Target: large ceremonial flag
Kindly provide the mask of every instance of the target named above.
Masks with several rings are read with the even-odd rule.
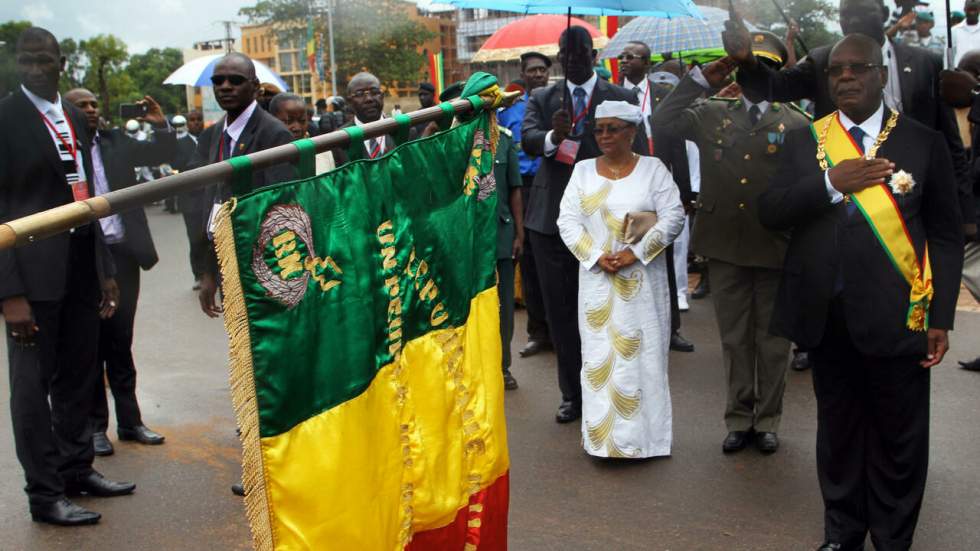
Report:
[[[496,190],[492,172],[497,128],[491,113],[481,110],[477,118],[431,137],[401,145],[380,159],[357,161],[325,175],[270,187],[238,197],[223,206],[214,233],[222,270],[226,326],[230,335],[233,398],[242,432],[246,508],[257,550],[506,550],[509,463],[504,416],[496,275]]]
[[[430,53],[428,57],[429,65],[429,73],[430,81],[433,85],[435,89],[434,95],[437,99],[445,88],[444,81],[444,73],[443,54],[441,51],[437,53]]]
[[[317,69],[317,57],[316,37],[312,18],[308,19],[307,36],[305,48],[308,68],[311,73],[316,73]]]

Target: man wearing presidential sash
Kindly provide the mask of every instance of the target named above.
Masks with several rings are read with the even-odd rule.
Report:
[[[827,70],[831,96],[838,110],[804,128],[788,134],[780,167],[759,202],[761,223],[774,230],[793,230],[770,330],[810,350],[818,409],[817,454],[818,476],[825,506],[825,541],[819,551],[861,550],[868,531],[877,551],[909,550],[925,488],[928,458],[930,369],[941,362],[948,347],[947,331],[952,330],[961,271],[963,239],[952,160],[941,134],[887,108],[881,100],[888,77],[877,42],[857,33],[839,42],[831,52]]]

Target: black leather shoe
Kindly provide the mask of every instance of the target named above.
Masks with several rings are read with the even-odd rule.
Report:
[[[776,452],[779,447],[779,441],[776,433],[772,432],[758,432],[755,439],[756,445],[760,452],[768,455]]]
[[[723,442],[722,448],[724,453],[731,453],[739,451],[745,448],[748,444],[751,438],[751,431],[730,431]]]
[[[145,445],[159,445],[164,443],[165,437],[151,430],[143,424],[130,428],[119,427],[117,431],[118,436],[121,441],[136,441]]]
[[[537,354],[542,351],[551,349],[552,347],[551,343],[545,341],[529,340],[525,346],[518,352],[521,357],[529,357]]]
[[[505,390],[516,390],[519,386],[516,380],[512,375],[508,369],[503,370],[503,376],[504,386]]]
[[[965,370],[970,371],[980,371],[980,357],[968,362],[959,362],[960,367]]]
[[[795,371],[804,371],[810,368],[809,360],[807,352],[800,351],[796,351],[792,360],[791,364],[791,368]]]
[[[242,483],[236,483],[231,486],[231,490],[234,495],[241,497],[245,497],[245,491]]]
[[[672,350],[682,352],[693,352],[695,348],[694,344],[688,341],[679,334],[679,332],[673,332],[671,336],[669,348]]]
[[[820,546],[816,551],[843,551],[843,545],[836,543],[826,542]]]
[[[30,510],[34,522],[45,523],[62,526],[69,526],[90,525],[98,523],[101,517],[99,513],[89,511],[75,504],[66,498],[51,503],[39,505],[31,505]]]
[[[95,432],[92,437],[94,450],[96,456],[109,456],[114,453],[114,449],[105,432]]]
[[[103,475],[93,469],[90,473],[78,477],[73,480],[66,482],[66,495],[85,495],[97,497],[112,497],[132,494],[136,487],[134,483],[126,482],[117,482],[106,479]]]
[[[570,401],[563,401],[559,407],[556,416],[556,422],[564,424],[565,423],[569,423],[578,420],[581,416],[581,405],[577,405]]]
[[[710,282],[706,268],[702,273],[698,284],[691,293],[691,298],[698,300],[705,298],[710,294]]]

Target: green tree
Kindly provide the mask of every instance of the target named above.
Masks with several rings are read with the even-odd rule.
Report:
[[[116,114],[120,101],[131,101],[139,97],[133,79],[123,70],[129,57],[125,43],[114,35],[98,35],[90,39],[80,41],[79,48],[86,58],[86,67],[83,85],[97,95],[104,115],[108,116]]]
[[[22,31],[33,25],[27,21],[8,21],[0,24],[0,69],[0,98],[4,97],[17,88],[19,81],[16,72],[15,56],[16,40]]]
[[[358,72],[368,69],[386,84],[418,80],[425,63],[424,56],[418,51],[420,46],[435,35],[420,24],[401,17],[411,5],[399,0],[361,0],[357,2],[333,2],[334,36],[338,86]],[[254,23],[269,24],[275,33],[290,33],[301,45],[306,43],[306,21],[313,19],[316,31],[326,36],[327,30],[326,15],[319,7],[321,3],[315,0],[260,0],[254,6],[242,9],[240,13]]]
[[[828,23],[838,21],[838,2],[831,0],[777,0],[788,16],[797,22],[800,28],[800,36],[809,48],[832,44],[841,38],[840,33],[828,29]],[[755,0],[744,0],[739,3],[739,11],[747,19],[761,28],[770,30],[781,37],[785,36],[787,26],[772,0],[759,1]],[[796,45],[797,55],[801,58],[804,54],[797,41]]]
[[[158,49],[153,48],[142,54],[135,54],[130,57],[126,72],[134,82],[136,90],[141,94],[152,96],[161,106],[165,113],[174,113],[180,111],[186,100],[184,86],[163,85],[163,81],[174,71],[183,65],[183,55],[180,50],[173,48]]]
[[[82,86],[82,80],[84,76],[84,61],[82,53],[77,42],[71,38],[65,38],[60,41],[60,47],[62,55],[66,60],[65,67],[62,73],[59,86],[62,91],[67,91]]]

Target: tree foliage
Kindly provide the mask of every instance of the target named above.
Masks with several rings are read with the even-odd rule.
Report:
[[[135,54],[130,57],[126,72],[134,82],[135,88],[139,94],[152,96],[161,106],[165,113],[173,113],[183,110],[183,106],[186,101],[185,90],[183,86],[164,85],[163,82],[170,74],[183,65],[183,55],[180,50],[173,48],[158,49],[154,47],[143,54]]]
[[[408,4],[401,0],[360,0],[356,2],[334,2],[333,12],[335,53],[338,85],[343,86],[352,75],[365,70],[372,72],[385,84],[417,81],[426,62],[418,47],[435,36],[422,25],[405,17]],[[313,18],[317,32],[327,37],[327,21],[325,12],[318,7],[320,3],[315,0],[260,0],[254,6],[242,9],[239,13],[254,23],[269,24],[274,32],[292,32],[301,45],[306,41],[306,21]],[[328,45],[324,44],[324,51],[327,56]]]
[[[118,38],[112,35],[98,35],[89,39],[80,41],[79,48],[87,60],[87,64],[83,84],[97,95],[104,112],[112,113],[116,110],[106,111],[119,104],[119,98],[131,96],[134,89],[132,80],[124,71],[125,64],[128,59],[128,53],[126,45]]]
[[[828,29],[828,23],[838,21],[838,2],[830,0],[776,0],[789,17],[797,22],[800,28],[800,36],[810,49],[834,43],[842,37],[839,33]],[[785,36],[787,26],[772,0],[743,0],[739,5],[739,11],[749,20],[761,28],[770,30],[781,37]],[[797,55],[802,58],[804,54],[797,41]]]
[[[0,48],[0,98],[4,97],[18,86],[18,78],[16,72],[15,57],[16,41],[21,32],[31,26],[31,23],[27,21],[8,21],[0,25],[0,40],[3,44]]]
[[[62,55],[66,59],[64,71],[62,72],[59,86],[62,91],[65,91],[82,86],[85,71],[83,55],[77,42],[71,38],[65,38],[59,42]]]

